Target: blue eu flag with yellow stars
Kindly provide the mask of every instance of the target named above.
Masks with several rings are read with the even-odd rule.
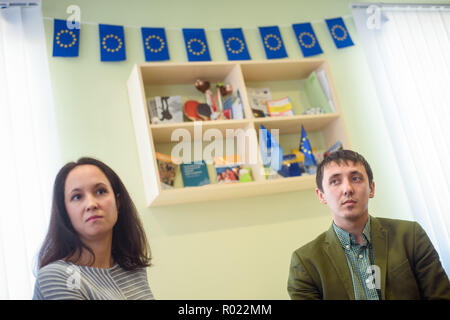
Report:
[[[265,51],[267,59],[274,59],[283,58],[287,57],[287,55],[281,35],[278,26],[269,26],[267,27],[259,27],[259,29]]]
[[[305,158],[304,163],[305,166],[317,166],[317,164],[314,156],[312,150],[309,140],[307,137],[306,132],[302,124],[302,131],[300,144],[299,149],[299,151],[303,153]]]
[[[342,18],[340,16],[339,18],[327,19],[325,20],[331,35],[337,48],[339,49],[354,45],[354,44],[351,38],[344,22]]]
[[[183,29],[183,33],[187,54],[189,61],[211,61],[211,59],[208,46],[204,29]]]
[[[311,24],[309,23],[300,23],[298,24],[293,24],[293,28],[296,36],[297,42],[299,43],[303,56],[307,57],[323,53],[322,49],[319,43]]]
[[[99,24],[100,48],[101,61],[121,61],[126,60],[124,29],[123,26],[118,26],[102,24]]]
[[[242,28],[234,28],[232,29],[221,29],[221,32],[228,60],[251,60],[249,53],[243,33]]]
[[[54,19],[54,29],[53,52],[53,57],[77,57],[79,54],[80,29],[73,28],[72,30],[67,27],[67,21],[65,20]]]
[[[260,132],[259,131],[260,151],[262,160],[264,166],[270,166],[273,170],[278,171],[280,170],[282,166],[283,156],[283,152],[282,148],[276,140],[272,136],[265,126],[261,125]]]
[[[145,57],[145,61],[159,61],[170,60],[167,41],[165,32],[165,28],[150,28],[142,27],[141,30],[144,49]]]

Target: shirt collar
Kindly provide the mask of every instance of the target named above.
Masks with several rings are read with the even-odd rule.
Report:
[[[344,230],[338,227],[333,220],[333,227],[336,234],[340,242],[344,249],[348,249],[347,246],[350,246],[357,245],[356,240],[356,238],[352,235]],[[363,236],[367,244],[371,244],[371,237],[370,218],[370,214],[363,230]]]

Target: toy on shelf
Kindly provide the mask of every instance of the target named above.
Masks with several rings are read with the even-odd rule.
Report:
[[[205,120],[215,120],[227,118],[223,114],[222,98],[228,96],[233,92],[233,87],[229,84],[225,84],[219,81],[216,86],[217,90],[215,97],[211,90],[211,85],[209,81],[199,79],[196,80],[194,85],[196,89],[205,94],[206,101],[206,105],[209,106],[210,111],[207,110],[206,107],[201,104],[197,107],[197,112],[198,116]]]

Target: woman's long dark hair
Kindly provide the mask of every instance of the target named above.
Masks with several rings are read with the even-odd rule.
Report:
[[[116,203],[118,207],[118,219],[113,229],[112,248],[112,256],[115,262],[121,267],[126,270],[134,270],[138,268],[146,267],[150,266],[150,250],[143,227],[141,223],[135,206],[124,185],[118,175],[109,167],[99,160],[87,157],[83,157],[76,162],[70,162],[63,166],[56,176],[53,189],[53,196],[50,223],[48,232],[39,253],[38,260],[38,267],[39,269],[57,260],[71,258],[70,261],[76,263],[81,257],[82,249],[86,249],[92,255],[91,266],[95,260],[95,255],[91,248],[86,245],[80,240],[78,235],[72,225],[67,212],[64,200],[64,194],[66,178],[71,170],[80,165],[95,165],[105,174],[111,185],[116,199]]]

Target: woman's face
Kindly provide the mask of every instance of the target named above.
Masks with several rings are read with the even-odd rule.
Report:
[[[106,237],[112,237],[112,231],[114,226],[117,221],[118,212],[115,195],[109,181],[103,172],[97,166],[88,164],[86,165],[80,165],[71,170],[66,178],[64,194],[65,205],[72,225],[80,237],[83,242],[91,242],[104,239]]]

